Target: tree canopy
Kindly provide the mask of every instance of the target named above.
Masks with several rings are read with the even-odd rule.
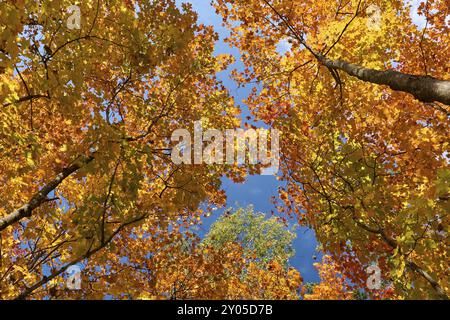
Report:
[[[353,281],[365,285],[364,269],[376,261],[400,295],[406,298],[448,298],[449,282],[448,266],[449,160],[449,93],[449,7],[447,1],[431,0],[422,3],[418,10],[427,22],[422,30],[412,21],[410,3],[405,1],[312,1],[280,0],[247,1],[216,0],[216,8],[232,32],[229,42],[241,50],[246,70],[235,75],[240,83],[258,82],[262,90],[254,90],[247,102],[256,117],[284,133],[281,150],[283,178],[289,183],[280,195],[280,210],[296,215],[301,223],[314,229],[324,251],[329,252],[344,268],[343,272]],[[279,41],[290,44],[290,50],[281,55],[277,48]],[[379,8],[378,19],[371,17],[372,7]]]
[[[294,228],[288,229],[283,222],[280,221],[274,216],[267,218],[265,213],[255,213],[251,206],[246,208],[239,208],[234,212],[221,216],[211,227],[202,242],[207,245],[217,248],[221,248],[231,243],[238,243],[243,247],[246,258],[254,257],[255,262],[263,266],[271,262],[275,261],[282,265],[287,266],[290,258],[292,257],[295,251],[293,247],[293,241],[296,236]]]
[[[171,134],[182,127],[194,136],[194,122],[201,120],[203,128],[225,131],[242,127],[239,106],[217,75],[232,65],[236,56],[214,52],[218,36],[213,27],[200,24],[191,5],[172,0],[79,0],[81,25],[69,25],[71,0],[0,0],[0,299],[82,298],[159,299],[352,299],[358,291],[371,298],[396,299],[448,299],[450,292],[449,273],[450,147],[450,6],[448,0],[422,0],[416,13],[426,21],[422,27],[413,21],[410,1],[398,0],[213,0],[212,4],[230,32],[228,43],[239,50],[244,70],[234,70],[233,79],[241,86],[256,84],[244,102],[249,106],[252,120],[264,122],[269,129],[281,131],[279,179],[285,182],[276,199],[278,215],[296,220],[301,226],[313,229],[324,257],[316,266],[322,282],[302,288],[302,275],[289,264],[295,234],[277,219],[244,208],[220,217],[203,240],[189,229],[210,216],[213,207],[226,206],[226,194],[221,185],[223,176],[241,183],[255,168],[236,164],[175,164],[171,158]],[[73,291],[66,289],[67,271],[75,265],[83,267],[82,289]],[[367,268],[376,263],[384,277],[381,289],[367,289]]]

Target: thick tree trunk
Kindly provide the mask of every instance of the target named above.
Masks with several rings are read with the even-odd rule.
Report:
[[[48,183],[38,192],[31,198],[29,202],[4,217],[0,218],[0,232],[9,226],[17,222],[26,217],[31,217],[32,211],[48,200],[47,195],[52,191],[65,179],[70,175],[78,170],[83,166],[95,159],[91,156],[82,161],[74,164],[62,170],[53,180]]]
[[[392,70],[384,71],[380,71],[363,67],[359,65],[353,64],[340,60],[332,60],[321,55],[317,55],[318,60],[327,67],[336,70],[340,70],[363,81],[381,85],[389,86],[392,90],[405,92],[411,94],[420,101],[428,103],[431,102],[439,102],[450,106],[450,81],[441,80],[428,76],[421,76],[406,74]]]

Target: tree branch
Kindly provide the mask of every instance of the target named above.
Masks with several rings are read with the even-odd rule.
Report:
[[[418,274],[424,278],[433,288],[441,300],[449,300],[449,298],[437,281],[432,278],[428,273],[415,263],[411,261],[407,260],[406,264],[410,269]],[[386,234],[382,228],[373,228],[366,225],[360,221],[354,216],[353,219],[358,226],[371,233],[380,235],[383,240],[392,248],[394,249],[398,247],[397,241]]]
[[[92,243],[91,245],[85,254],[73,260],[54,272],[48,276],[44,276],[41,280],[37,282],[20,293],[14,300],[23,300],[31,294],[37,289],[63,273],[71,266],[76,264],[80,262],[85,259],[87,259],[105,247],[113,240],[115,236],[125,228],[130,225],[146,218],[149,214],[143,214],[132,219],[120,225],[104,242],[100,242],[99,245],[92,249]]]
[[[382,71],[367,68],[341,60],[332,60],[321,55],[318,56],[319,61],[324,65],[332,69],[344,71],[349,75],[357,78],[363,81],[381,85],[389,86],[392,90],[405,92],[410,94],[420,101],[428,103],[433,102],[439,102],[450,106],[450,81],[440,80],[430,76],[422,76],[407,74],[392,70]]]
[[[271,4],[267,0],[263,0],[280,20],[284,23],[288,30],[297,41],[302,45],[323,65],[331,69],[343,71],[349,75],[357,78],[363,81],[381,85],[389,86],[393,91],[399,91],[411,94],[418,100],[426,103],[439,102],[450,106],[450,81],[446,80],[442,80],[428,76],[420,76],[407,74],[392,70],[382,71],[371,69],[342,60],[333,60],[326,57],[307,44],[303,35],[298,33],[290,22],[288,18],[281,13]]]
[[[21,207],[1,218],[0,219],[0,232],[9,226],[17,222],[26,217],[31,217],[32,211],[38,207],[42,204],[48,201],[47,195],[52,191],[70,175],[78,170],[82,167],[91,162],[94,158],[93,156],[89,156],[81,161],[79,161],[62,170],[53,180],[48,183],[38,192],[30,199],[30,201]]]

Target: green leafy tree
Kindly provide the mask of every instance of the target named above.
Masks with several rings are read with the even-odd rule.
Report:
[[[295,253],[292,243],[296,236],[294,231],[295,227],[290,228],[276,217],[272,217],[268,218],[265,213],[254,212],[253,206],[245,208],[240,208],[230,214],[229,211],[218,219],[212,226],[210,230],[203,240],[203,244],[212,246],[216,248],[223,247],[230,243],[238,243],[244,247],[244,256],[248,259],[253,259],[261,266],[265,266],[271,261],[275,261],[283,265],[287,266],[289,258]]]

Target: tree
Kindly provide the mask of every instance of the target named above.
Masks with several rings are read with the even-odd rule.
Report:
[[[231,31],[230,44],[240,49],[246,69],[243,73],[235,73],[235,78],[243,85],[256,82],[259,86],[246,101],[256,118],[283,132],[281,145],[282,174],[287,186],[280,193],[280,210],[297,215],[301,224],[314,228],[323,250],[342,266],[342,273],[361,288],[365,288],[367,266],[378,262],[383,279],[393,283],[397,297],[410,298],[449,298],[448,262],[449,162],[448,154],[449,110],[449,88],[448,69],[449,51],[448,2],[441,0],[422,1],[417,13],[428,21],[422,30],[411,20],[411,6],[405,1],[378,0],[324,1],[273,0],[253,1],[216,0],[216,8]],[[378,8],[379,19],[374,23],[369,8]]]
[[[400,297],[395,296],[392,286],[390,284],[380,283],[380,288],[368,290],[366,287],[362,290],[352,282],[351,278],[347,277],[343,271],[342,273],[342,265],[333,260],[332,256],[325,255],[320,263],[314,263],[315,268],[319,271],[320,281],[318,284],[312,283],[308,283],[304,285],[302,290],[304,300],[364,300],[369,298],[374,299],[399,299]]]
[[[253,299],[276,300],[295,300],[299,298],[299,292],[302,279],[299,272],[291,267],[287,268],[275,260],[270,261],[263,267],[251,259],[247,259],[245,255],[245,248],[236,243],[228,243],[221,247],[199,246],[193,244],[187,248],[181,247],[180,251],[171,251],[169,256],[158,259],[161,263],[155,276],[156,285],[150,298],[156,296],[172,299],[225,299],[246,300]],[[146,293],[142,298],[148,298],[150,293]],[[246,270],[243,276],[242,270]]]
[[[298,299],[302,279],[298,271],[291,267],[287,268],[274,260],[268,262],[264,268],[251,259],[245,257],[243,247],[237,243],[228,243],[220,247],[207,246],[194,234],[176,228],[170,232],[166,231],[159,234],[147,233],[137,233],[132,237],[120,237],[116,239],[117,247],[104,253],[102,267],[89,264],[83,270],[83,278],[81,290],[75,292],[66,290],[61,282],[52,284],[54,298],[63,299],[77,298],[88,299],[101,299],[106,296],[116,299],[288,299]],[[241,270],[246,270],[245,277]]]
[[[2,299],[51,297],[63,281],[66,269],[75,264],[88,265],[106,271],[109,256],[127,245],[127,241],[143,233],[166,235],[165,231],[169,225],[191,225],[201,216],[200,203],[222,205],[225,197],[220,188],[220,178],[225,172],[237,177],[241,174],[232,167],[174,165],[170,158],[170,136],[174,129],[187,128],[193,133],[192,123],[202,117],[204,125],[220,129],[237,127],[239,123],[233,101],[215,75],[231,61],[227,56],[213,56],[214,44],[217,37],[212,28],[196,24],[196,15],[187,4],[179,9],[173,0],[161,1],[82,1],[79,5],[81,16],[81,29],[68,28],[67,20],[72,15],[65,11],[74,3],[70,1],[1,1],[0,6],[0,152],[2,156],[0,160],[0,230],[1,234],[0,295]],[[144,247],[139,252],[141,257],[161,249]]]
[[[321,281],[319,284],[313,285],[310,293],[304,294],[304,300],[347,300],[352,299],[353,296],[348,279],[337,270],[338,267],[334,261],[328,256],[324,256],[321,263],[315,263],[314,265],[318,271]]]
[[[293,234],[274,219],[242,209],[216,223],[205,241],[186,231],[213,207],[225,205],[225,194],[220,188],[223,175],[242,182],[246,172],[258,169],[225,165],[176,165],[171,160],[171,133],[180,127],[194,133],[193,123],[201,119],[204,127],[222,130],[240,127],[238,107],[215,75],[233,62],[232,56],[213,54],[217,35],[211,27],[199,25],[190,5],[177,6],[175,0],[87,0],[76,6],[68,0],[9,0],[0,2],[0,223],[0,299],[63,298],[104,298],[106,293],[116,299],[156,298],[237,299],[299,299],[300,274],[288,265]],[[447,0],[422,0],[417,13],[427,21],[422,29],[411,20],[411,6],[404,0],[214,0],[215,5],[231,32],[230,44],[239,48],[246,71],[234,75],[239,84],[260,83],[246,101],[256,118],[283,132],[281,177],[287,184],[280,192],[279,211],[297,216],[300,224],[313,228],[326,258],[317,266],[323,281],[311,289],[310,298],[349,298],[350,292],[362,292],[372,298],[448,298],[450,293],[448,223],[450,209],[449,128],[450,85],[448,64],[450,52]],[[376,262],[388,293],[366,290],[367,268]],[[82,290],[66,290],[67,272],[74,264],[82,267]]]
[[[253,260],[258,265],[265,266],[269,263],[275,261],[281,265],[288,266],[290,258],[294,255],[293,242],[296,236],[293,229],[291,230],[287,229],[285,225],[274,216],[267,218],[265,213],[255,213],[252,206],[245,208],[240,208],[233,212],[228,211],[225,215],[223,215],[214,223],[202,242],[204,245],[211,246],[218,249],[225,247],[232,242],[243,246],[245,258]]]
[[[391,89],[409,93],[422,102],[439,102],[450,106],[450,81],[440,79],[427,75],[416,75],[390,70],[382,71],[349,62],[343,59],[326,57],[332,51],[339,52],[339,46],[343,37],[348,37],[356,28],[359,33],[365,29],[358,26],[358,17],[364,17],[371,22],[371,8],[383,9],[388,8],[388,13],[383,16],[387,18],[392,18],[392,13],[399,11],[405,4],[400,1],[388,5],[387,1],[366,1],[361,0],[344,2],[340,1],[336,3],[336,7],[330,9],[320,5],[315,7],[316,11],[310,15],[310,19],[314,14],[320,14],[321,20],[327,24],[325,31],[326,36],[318,38],[313,47],[306,40],[312,31],[315,37],[318,32],[321,21],[308,21],[293,18],[304,17],[308,7],[306,2],[298,3],[294,0],[276,1],[262,0],[261,2],[249,3],[241,1],[230,10],[226,6],[227,0],[217,0],[217,7],[223,9],[227,19],[240,21],[251,28],[258,23],[264,23],[258,34],[254,31],[243,34],[246,41],[252,42],[253,35],[264,36],[291,38],[289,43],[294,43],[299,50],[304,50],[315,59],[317,64],[327,68],[338,86],[342,86],[339,71],[343,71],[348,75],[370,83],[389,86]],[[440,21],[432,24],[446,31],[446,15],[444,10],[437,17]],[[433,1],[438,9],[445,8],[445,1]],[[249,7],[253,10],[242,15],[241,7]],[[404,16],[394,20],[401,23],[409,22]],[[302,62],[294,68],[290,73],[304,66]],[[425,72],[428,73],[428,68],[424,64]],[[373,26],[378,32],[379,26]],[[326,41],[334,38],[334,42]],[[445,38],[442,45],[446,45]],[[305,60],[302,56],[299,61]],[[348,8],[350,12],[345,12]],[[330,23],[331,19],[335,20]]]

